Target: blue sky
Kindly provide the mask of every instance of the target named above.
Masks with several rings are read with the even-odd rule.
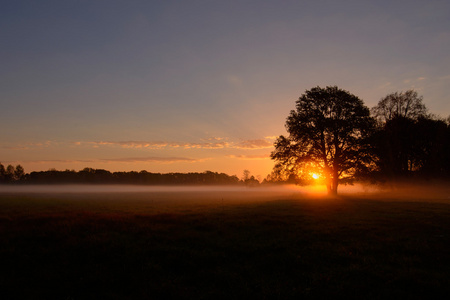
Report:
[[[425,103],[431,112],[446,117],[450,114],[450,103],[447,90],[450,82],[450,3],[445,1],[128,1],[3,1],[0,13],[0,98],[3,115],[0,119],[0,161],[4,164],[22,164],[26,171],[56,169],[79,169],[86,166],[117,170],[147,170],[152,172],[199,171],[209,170],[241,175],[244,168],[265,178],[274,164],[268,159],[274,136],[284,134],[284,123],[297,98],[306,90],[316,86],[338,85],[363,99],[367,106],[372,107],[386,94],[413,88],[423,95]]]

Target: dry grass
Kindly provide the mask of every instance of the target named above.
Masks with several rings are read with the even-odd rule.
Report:
[[[381,202],[373,194],[365,197],[345,196],[333,199],[321,197],[304,196],[290,192],[282,195],[263,192],[209,192],[148,193],[8,194],[0,195],[0,265],[0,299],[108,299],[237,298],[282,299],[294,297],[319,298],[342,297],[363,299],[400,298],[426,298],[450,293],[450,203],[444,195],[439,201],[406,201],[384,195]]]

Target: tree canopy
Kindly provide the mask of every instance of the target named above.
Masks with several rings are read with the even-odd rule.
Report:
[[[350,179],[359,171],[368,168],[370,161],[369,152],[364,150],[367,146],[367,137],[374,127],[374,119],[370,117],[370,111],[359,98],[352,94],[335,86],[329,86],[325,88],[316,87],[306,91],[296,102],[296,109],[291,111],[286,121],[285,127],[289,134],[287,137],[282,135],[275,141],[275,148],[270,157],[276,161],[275,170],[289,177],[295,176],[300,180],[309,178],[313,174],[318,174],[325,179],[329,193],[336,194],[338,186],[340,180]]]
[[[397,92],[389,94],[380,100],[376,106],[372,108],[372,113],[379,121],[383,122],[387,122],[395,118],[400,118],[417,119],[426,115],[427,111],[426,106],[422,103],[423,97],[418,95],[417,91],[412,90],[408,90],[405,92]]]

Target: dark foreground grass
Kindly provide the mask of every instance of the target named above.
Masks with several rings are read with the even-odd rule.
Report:
[[[130,193],[122,194],[24,195],[0,195],[0,299],[250,299],[324,298],[382,299],[389,298],[407,299],[436,298],[450,294],[450,202],[400,201],[362,199],[357,197],[344,197],[333,199],[306,197],[295,195],[279,200],[268,197],[245,198],[230,193],[225,195],[211,194]]]

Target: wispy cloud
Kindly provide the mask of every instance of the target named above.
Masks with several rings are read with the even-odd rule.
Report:
[[[159,163],[167,164],[174,163],[191,163],[202,162],[207,160],[210,158],[198,158],[176,157],[126,157],[124,158],[111,158],[89,159],[81,159],[79,160],[75,159],[57,160],[59,159],[49,160],[27,160],[19,161],[24,163],[41,164],[56,163],[54,164],[66,163],[64,164],[83,163],[138,163],[136,162]],[[10,161],[5,163],[11,163]]]
[[[127,158],[119,158],[101,159],[98,161],[105,162],[127,162],[131,163],[138,162],[159,163],[164,163],[168,164],[173,163],[178,163],[182,162],[191,163],[201,162],[207,160],[206,158],[200,159],[189,158],[183,157],[129,157]]]
[[[237,141],[231,141],[227,138],[217,137],[213,137],[202,139],[198,142],[181,142],[159,141],[105,141],[85,141],[63,142],[49,141],[38,143],[31,143],[12,145],[6,145],[0,146],[2,149],[11,150],[26,150],[30,151],[40,149],[55,147],[63,147],[68,145],[72,147],[86,147],[90,148],[111,147],[117,147],[127,149],[142,149],[153,150],[176,149],[202,149],[206,150],[227,149],[253,150],[271,148],[273,147],[273,141],[275,137],[269,136],[261,139],[252,139]]]
[[[98,141],[96,142],[77,142],[76,145],[89,144],[94,145],[94,147],[105,146],[118,146],[123,148],[136,149],[157,149],[172,148],[176,148],[193,149],[191,148],[200,149],[218,149],[225,148],[229,147],[229,143],[225,142],[216,141],[196,143],[178,142],[151,141]]]
[[[19,145],[17,146],[4,146],[1,148],[8,150],[27,150],[31,148],[28,146],[23,146]]]
[[[279,137],[277,136],[267,136],[263,138],[267,139],[266,140],[274,141],[275,140]]]
[[[198,149],[221,149],[230,147],[230,143],[226,142],[204,142],[202,143],[189,143],[181,144],[180,147],[184,147],[185,149],[189,149],[193,148]],[[172,144],[170,146],[174,147]]]
[[[195,149],[222,149],[226,148],[243,149],[261,149],[274,147],[271,141],[272,137],[269,137],[265,139],[259,139],[245,140],[238,142],[228,142],[225,138],[212,138],[204,139],[200,142],[196,143],[190,142],[177,142],[155,141],[105,141],[83,142],[75,142],[74,144],[79,146],[84,145],[93,145],[94,147],[107,146],[113,146],[132,149],[163,149],[172,148]]]
[[[38,149],[46,148],[59,144],[58,142],[52,141],[46,141],[44,142],[36,142],[21,144],[9,146],[4,146],[1,148],[8,150],[24,150],[35,149],[40,148]]]
[[[233,148],[244,149],[260,149],[269,148],[273,147],[273,143],[265,139],[254,139],[252,140],[244,140],[237,144],[235,144]]]
[[[56,159],[52,160],[22,160],[22,162],[29,163],[37,164],[54,163],[91,163],[99,161],[97,160],[79,160],[71,159],[61,160]]]
[[[229,155],[226,157],[230,158],[246,160],[263,160],[271,158],[268,156],[270,155]]]
[[[164,148],[168,146],[168,142],[156,141],[151,141],[153,142],[145,141],[97,141],[95,142],[86,142],[87,144],[91,144],[95,146],[119,146],[125,148],[129,148],[138,149],[142,148],[155,149],[159,149]],[[83,142],[77,142],[77,146],[83,144]]]
[[[408,78],[403,80],[403,83],[406,84],[412,84],[417,83],[421,81],[426,80],[426,77],[419,77],[415,78]]]

